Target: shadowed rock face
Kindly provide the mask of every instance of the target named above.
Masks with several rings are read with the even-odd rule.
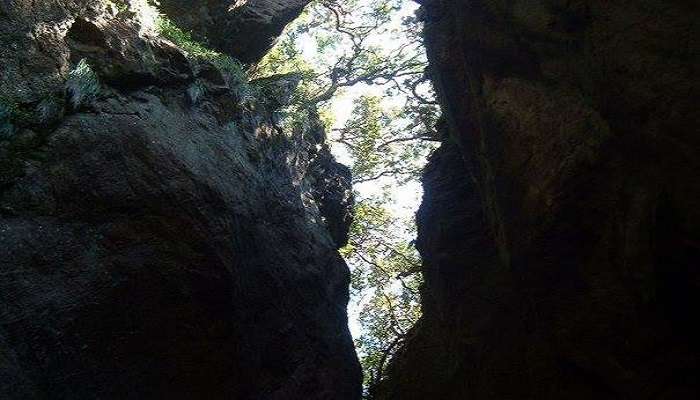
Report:
[[[286,25],[298,17],[310,0],[228,0],[222,1],[200,0],[160,0],[163,10],[180,25],[193,32],[195,36],[223,52],[230,54],[245,63],[255,62],[262,58],[271,47]],[[251,38],[245,40],[239,38]]]
[[[445,141],[432,158],[424,176],[425,198],[419,214],[419,247],[424,260],[423,317],[392,364],[390,378],[378,389],[382,399],[692,399],[700,397],[697,312],[700,307],[700,141],[697,130],[698,3],[683,1],[553,1],[421,0],[431,69],[446,116]]]
[[[349,174],[308,131],[284,132],[276,125],[275,109],[282,95],[270,100],[261,95],[253,102],[241,93],[243,84],[208,62],[190,60],[168,42],[139,32],[139,14],[112,11],[100,2],[87,1],[3,2],[0,17],[2,69],[0,80],[3,133],[0,144],[0,399],[232,398],[237,399],[359,399],[361,374],[347,327],[348,269],[336,250],[346,238],[352,202]],[[66,92],[66,80],[80,59],[85,59],[100,80],[99,92],[90,97],[85,84],[74,82]]]

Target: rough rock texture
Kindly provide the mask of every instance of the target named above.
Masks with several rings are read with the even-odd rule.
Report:
[[[207,42],[212,46],[222,51],[233,55],[244,63],[254,62],[262,58],[282,32],[286,25],[298,17],[304,8],[311,0],[161,0],[160,2],[164,10],[176,20],[183,27],[193,30],[198,38]],[[235,40],[240,37],[251,38],[251,40]]]
[[[700,399],[699,321],[700,297],[700,141],[698,134],[698,3],[689,1],[424,0],[422,10],[431,69],[446,116],[445,141],[424,173],[425,199],[419,214],[419,247],[424,260],[423,317],[396,358],[378,397],[385,399]]]
[[[145,399],[168,398],[291,399],[358,399],[361,374],[347,326],[348,269],[336,250],[345,239],[352,201],[349,176],[308,129],[286,132],[275,124],[279,119],[269,98],[242,96],[255,85],[242,82],[210,63],[186,58],[178,48],[147,33],[139,10],[119,11],[109,1],[5,1],[0,4],[1,110],[5,136],[0,137],[0,399]],[[73,70],[83,58],[100,80],[97,93],[91,92],[89,74],[78,78]]]

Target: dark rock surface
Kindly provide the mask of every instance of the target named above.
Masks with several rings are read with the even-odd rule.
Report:
[[[208,0],[160,0],[163,9],[182,26],[191,31],[200,39],[207,42],[212,46],[226,53],[233,55],[244,63],[249,63],[257,61],[263,57],[272,46],[287,24],[291,22],[299,16],[304,8],[312,0],[220,0],[216,1]],[[243,37],[251,40],[238,40]]]
[[[699,399],[700,222],[700,137],[698,133],[698,3],[687,1],[566,1],[424,0],[422,12],[432,72],[446,116],[447,130],[442,148],[431,159],[424,178],[425,196],[419,215],[419,247],[424,260],[423,317],[391,366],[391,375],[379,390],[381,399]]]
[[[286,132],[276,125],[275,109],[262,95],[252,99],[241,94],[253,89],[208,62],[188,59],[179,49],[153,35],[134,1],[129,12],[117,11],[111,2],[75,1],[17,1],[0,3],[1,100],[8,134],[0,139],[0,399],[142,399],[153,398],[306,399],[359,399],[361,374],[347,326],[348,269],[336,250],[346,237],[351,208],[350,176],[308,132]],[[99,82],[92,91],[90,74],[77,74],[74,68],[84,58]]]

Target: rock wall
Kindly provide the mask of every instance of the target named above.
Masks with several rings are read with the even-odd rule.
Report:
[[[432,157],[424,175],[425,196],[419,214],[419,248],[424,260],[423,317],[392,364],[389,377],[378,389],[377,399],[692,399],[700,397],[699,329],[700,289],[700,141],[698,134],[698,2],[653,0],[595,1],[524,0],[511,2],[492,0],[423,0],[421,11],[433,78],[446,116],[443,147]]]
[[[346,239],[352,201],[349,170],[332,159],[314,121],[291,131],[280,128],[279,100],[285,96],[266,97],[269,87],[294,87],[294,76],[249,83],[214,62],[189,58],[176,46],[152,33],[144,2],[18,0],[0,3],[0,70],[0,399],[234,398],[239,399],[357,399],[360,395],[361,373],[347,326],[348,269],[336,250]],[[235,36],[237,42],[255,41],[253,37]]]
[[[182,26],[189,30],[193,30],[199,39],[207,42],[212,46],[220,50],[233,55],[240,60],[246,63],[257,61],[271,48],[275,41],[279,37],[286,25],[298,17],[304,8],[312,0],[228,0],[224,1],[198,0],[161,0],[160,2],[164,10]],[[252,38],[249,40],[237,40],[237,38]]]

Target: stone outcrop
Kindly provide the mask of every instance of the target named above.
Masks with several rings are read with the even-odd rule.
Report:
[[[214,62],[189,58],[177,47],[149,31],[148,13],[134,0],[128,5],[107,1],[24,1],[0,2],[1,69],[0,202],[0,399],[124,399],[128,398],[357,399],[360,395],[361,374],[347,326],[348,269],[336,250],[346,238],[352,202],[349,173],[331,157],[313,120],[306,127],[290,132],[279,126],[278,104],[284,96],[266,99],[264,86],[280,80],[249,83]],[[255,42],[255,37],[235,36],[235,42]],[[293,87],[286,76],[276,89]]]
[[[197,38],[206,42],[215,48],[232,55],[243,62],[248,63],[257,61],[264,56],[282,32],[286,25],[298,17],[304,8],[312,0],[227,0],[223,1],[199,0],[160,0],[161,7],[181,26],[194,32]],[[238,38],[251,38],[245,40]]]
[[[431,70],[446,117],[443,147],[432,156],[424,177],[425,196],[419,215],[419,249],[424,259],[423,316],[392,363],[390,377],[378,389],[380,399],[692,399],[700,397],[699,323],[697,317],[700,301],[700,141],[698,134],[698,5],[689,1],[566,1],[424,0],[420,15],[426,22],[426,38]]]

